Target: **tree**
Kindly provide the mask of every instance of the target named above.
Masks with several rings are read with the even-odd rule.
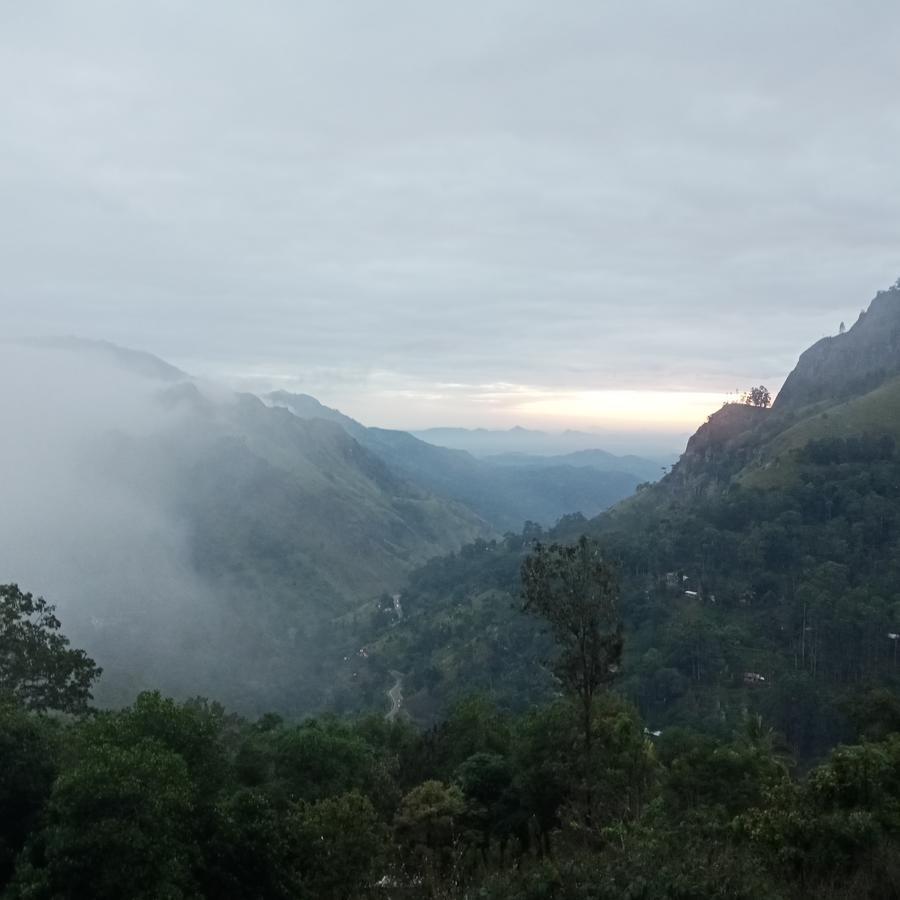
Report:
[[[196,896],[191,869],[198,852],[191,835],[192,809],[189,773],[184,761],[157,741],[147,739],[126,748],[99,739],[82,748],[80,760],[55,781],[47,810],[45,828],[34,835],[20,862],[8,895],[14,899],[66,897],[75,900],[116,900],[126,895],[137,900],[162,900]]]
[[[325,799],[313,804],[301,804],[289,818],[289,831],[295,844],[295,853],[301,872],[303,890],[297,896],[340,899],[355,896],[376,878],[378,865],[386,851],[387,831],[368,798],[356,791]]]
[[[373,754],[362,738],[345,725],[335,720],[325,718],[321,720],[312,719],[295,728],[278,730],[272,733],[270,746],[272,771],[285,798],[294,801],[316,801],[357,790],[365,791],[373,786],[375,778]]]
[[[513,771],[509,760],[497,754],[480,752],[474,754],[457,767],[454,780],[463,792],[467,803],[465,822],[468,828],[478,834],[478,845],[483,856],[489,850],[492,837],[498,836],[503,842],[515,827],[521,815],[519,802],[512,789]]]
[[[0,692],[10,695],[27,708],[40,711],[51,709],[75,713],[84,711],[92,698],[91,687],[102,671],[82,650],[70,648],[68,639],[59,632],[61,624],[55,615],[55,608],[43,599],[21,591],[16,584],[0,585]]]
[[[471,756],[478,753],[507,754],[510,742],[509,721],[487,697],[478,694],[465,697],[458,701],[450,711],[446,720],[436,732],[437,741],[435,751],[443,775],[450,775],[455,768]]]
[[[766,806],[751,810],[739,817],[735,825],[780,868],[780,876],[793,875],[806,889],[804,896],[838,896],[833,886],[842,881],[848,886],[843,897],[876,898],[900,895],[900,874],[895,863],[898,857],[897,835],[900,830],[900,735],[892,735],[884,742],[838,747],[826,762],[814,769],[802,784],[786,782],[768,794]]]
[[[155,691],[140,693],[132,707],[112,713],[100,711],[84,729],[91,739],[119,745],[124,750],[147,740],[155,741],[185,762],[193,789],[194,819],[198,822],[209,815],[217,793],[227,784],[228,764],[221,738],[224,728],[224,709],[197,699],[183,703],[178,703]]]
[[[231,900],[256,900],[260,897],[284,900],[302,895],[302,886],[295,843],[282,815],[267,795],[259,790],[243,788],[217,802],[214,828],[202,847],[204,863],[199,886],[204,897],[227,897]]]
[[[618,580],[614,568],[603,560],[598,544],[582,536],[575,546],[537,544],[522,566],[524,609],[539,616],[548,623],[559,648],[554,670],[563,685],[580,703],[585,774],[589,773],[593,742],[592,713],[597,692],[611,682],[617,672],[623,649],[622,624],[617,612]],[[591,811],[591,793],[588,787],[588,816]]]
[[[770,392],[765,386],[761,385],[756,387],[752,387],[748,392],[744,394],[742,399],[744,404],[758,408],[768,408],[772,401]]]
[[[465,812],[466,804],[461,789],[454,785],[450,786],[435,780],[429,780],[410,791],[403,799],[395,819],[396,838],[403,849],[407,866],[414,872],[423,874],[430,879],[439,878],[448,870],[451,860],[451,851],[457,836],[458,822]]]
[[[0,894],[11,875],[16,857],[30,834],[36,827],[44,810],[57,774],[58,734],[57,724],[46,717],[35,716],[14,705],[0,703],[0,821]]]

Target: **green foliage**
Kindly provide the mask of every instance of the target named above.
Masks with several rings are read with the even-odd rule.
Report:
[[[610,683],[618,670],[623,648],[622,627],[617,612],[618,582],[614,569],[604,562],[598,546],[583,535],[576,545],[567,546],[558,544],[547,546],[537,543],[523,563],[521,576],[526,610],[536,614],[548,623],[559,653],[554,661],[554,672],[565,690],[580,703],[585,811],[589,820],[593,817],[596,798],[591,772],[593,768],[593,717],[595,697],[600,689]]]
[[[900,885],[900,734],[878,743],[841,747],[803,779],[794,780],[777,736],[757,718],[749,717],[727,739],[671,728],[656,740],[649,736],[635,710],[612,693],[597,698],[591,712],[592,756],[583,757],[580,709],[568,698],[519,716],[500,715],[481,697],[460,704],[445,724],[427,731],[371,718],[354,721],[312,720],[293,727],[272,716],[249,724],[206,702],[177,703],[148,693],[127,709],[56,725],[22,709],[6,708],[0,718],[0,792],[5,814],[2,836],[7,879],[13,859],[18,862],[3,895],[12,898],[267,898],[387,896],[592,899],[601,898],[776,898],[892,896]],[[591,816],[585,816],[582,798],[588,781],[595,799]]]
[[[560,651],[553,669],[562,684],[589,709],[597,690],[613,680],[622,654],[622,633],[617,611],[618,584],[614,571],[604,560],[598,545],[582,536],[575,546],[537,544],[522,564],[522,582],[525,608],[547,622]]]
[[[296,843],[282,813],[264,791],[247,788],[223,795],[215,805],[213,827],[204,851],[205,862],[202,879],[205,896],[227,897],[233,900],[253,900],[260,897],[288,900],[301,893],[301,876],[296,867]]]
[[[455,785],[448,785],[436,780],[429,780],[415,788],[403,798],[395,818],[395,835],[403,857],[404,869],[409,875],[423,877],[431,884],[440,879],[447,876],[452,866],[455,846],[459,838],[460,822],[466,808],[463,792]]]
[[[270,747],[272,771],[280,795],[291,801],[315,801],[355,789],[371,788],[375,777],[373,755],[363,739],[341,722],[327,720],[310,720],[295,728],[283,728],[272,734]]]
[[[769,407],[772,401],[771,394],[765,386],[761,385],[752,388],[742,396],[742,402],[751,406],[764,409]]]
[[[357,791],[300,806],[289,820],[294,836],[298,864],[302,872],[302,889],[311,897],[337,900],[362,893],[368,885],[377,879],[378,865],[387,855],[388,829],[378,816],[370,800]]]
[[[434,560],[412,576],[398,621],[384,599],[377,638],[348,636],[353,666],[377,703],[393,668],[403,673],[404,709],[434,726],[421,730],[401,720],[322,718],[296,723],[271,715],[249,724],[202,700],[180,705],[155,694],[141,695],[132,707],[57,726],[17,708],[2,715],[0,799],[12,812],[0,835],[10,897],[118,896],[138,872],[143,897],[327,897],[638,898],[875,898],[900,895],[900,673],[895,636],[900,632],[900,460],[883,433],[811,434],[815,444],[779,444],[777,415],[741,409],[732,451],[708,445],[658,487],[597,522],[569,518],[548,534],[533,525],[500,541],[476,541],[456,555]],[[769,458],[751,443],[766,430],[779,454]],[[539,617],[522,616],[514,603],[522,591]],[[554,678],[544,666],[553,638],[559,648]],[[483,688],[482,695],[462,698],[463,686]],[[620,615],[628,639],[621,659]]]
[[[811,772],[804,783],[784,784],[769,792],[765,805],[742,816],[738,824],[750,841],[764,849],[776,872],[809,886],[811,894],[843,882],[846,897],[874,898],[898,895],[900,891],[900,868],[897,864],[900,840],[900,735],[894,735],[885,742],[838,748],[826,762]]]
[[[7,694],[30,709],[82,712],[91,700],[91,686],[102,672],[82,650],[70,648],[68,639],[60,633],[60,622],[55,615],[55,608],[43,599],[21,591],[16,584],[0,585],[0,695]]]
[[[682,729],[672,729],[664,733],[658,744],[658,756],[665,769],[664,793],[667,809],[687,815],[703,808],[706,815],[714,815],[721,821],[730,821],[734,816],[761,804],[765,790],[773,789],[787,780],[787,772],[768,741],[740,739],[726,742]]]
[[[470,695],[457,702],[450,711],[445,721],[435,731],[434,751],[435,761],[442,772],[448,775],[466,760],[477,754],[507,755],[509,751],[512,737],[509,717],[498,713],[494,704],[484,695]]]
[[[890,434],[870,435],[863,434],[846,437],[824,437],[811,440],[796,453],[799,461],[812,465],[836,465],[852,463],[874,463],[893,459],[896,451],[896,439]]]
[[[840,741],[884,734],[894,720],[883,699],[884,725],[875,734],[875,719],[854,714],[868,691],[896,692],[900,679],[900,623],[900,571],[894,551],[900,538],[900,462],[894,456],[879,460],[803,465],[792,480],[775,492],[735,483],[728,491],[691,496],[655,494],[587,526],[607,560],[614,560],[621,577],[618,607],[624,623],[625,652],[615,689],[631,699],[655,731],[682,725],[727,737],[748,712],[765,716],[801,760],[812,761]],[[551,698],[554,684],[541,662],[552,653],[548,639],[513,607],[521,587],[514,574],[526,555],[524,536],[510,536],[492,550],[468,558],[436,561],[420,573],[409,603],[411,614],[375,652],[388,654],[391,666],[408,673],[409,711],[426,721],[449,708],[464,684],[482,690],[512,711]],[[546,536],[557,544],[569,543],[579,535],[559,529]],[[440,676],[415,691],[432,667]]]
[[[894,733],[900,733],[900,696],[895,692],[883,687],[877,687],[860,690],[849,690],[839,702],[839,707],[851,722],[859,736],[867,740],[881,741]]]
[[[11,704],[0,703],[0,887],[4,884],[12,874],[15,859],[29,834],[37,827],[48,800],[58,772],[58,731],[51,722],[27,713]]]
[[[454,780],[464,795],[466,803],[464,827],[475,833],[469,837],[469,843],[474,842],[483,852],[487,852],[494,841],[504,842],[521,826],[521,816],[516,793],[513,786],[513,768],[510,760],[502,755],[480,752],[472,755],[457,767]]]
[[[522,710],[536,700],[550,698],[553,686],[549,672],[538,663],[551,652],[551,639],[528,617],[519,614],[519,570],[530,545],[522,535],[509,534],[501,541],[477,542],[464,548],[459,554],[434,559],[414,574],[403,594],[404,619],[389,628],[375,642],[362,638],[370,647],[370,660],[383,659],[385,668],[404,672],[404,707],[420,722],[432,722],[446,715],[450,708],[470,693],[479,692],[511,710]],[[539,526],[530,526],[528,541],[543,533]]]
[[[89,742],[74,765],[64,770],[54,784],[47,810],[47,825],[30,846],[11,890],[11,897],[48,898],[60,896],[98,900],[121,898],[125,885],[134,898],[181,898],[193,895],[192,868],[198,849],[192,838],[189,825],[194,809],[193,794],[187,766],[180,757],[155,740],[145,739],[124,748],[101,740]]]

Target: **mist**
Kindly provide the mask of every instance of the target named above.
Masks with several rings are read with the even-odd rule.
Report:
[[[191,564],[191,525],[174,514],[165,487],[175,482],[175,462],[156,454],[153,468],[135,477],[131,463],[137,448],[172,439],[184,429],[191,411],[166,396],[166,383],[118,367],[87,347],[76,349],[7,345],[0,357],[0,411],[6,435],[0,446],[0,510],[0,579],[47,598],[57,606],[65,634],[107,670],[98,688],[99,699],[115,700],[150,684],[179,693],[207,691],[215,686],[213,660],[223,649],[222,609],[213,591]]]
[[[128,704],[140,690],[153,688],[178,697],[205,695],[248,715],[275,709],[293,715],[341,702],[358,703],[358,692],[345,685],[345,701],[334,701],[341,684],[334,671],[353,648],[349,628],[359,609],[386,591],[399,590],[406,572],[491,530],[469,509],[435,497],[397,477],[335,423],[301,418],[217,383],[195,379],[156,358],[100,342],[67,340],[5,345],[0,356],[0,415],[6,429],[0,452],[0,583],[14,583],[56,605],[64,634],[105,669],[94,695],[100,705]]]

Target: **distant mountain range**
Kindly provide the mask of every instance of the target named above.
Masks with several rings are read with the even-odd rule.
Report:
[[[478,459],[467,451],[443,446],[422,440],[407,432],[366,427],[336,410],[326,407],[310,395],[275,392],[264,398],[271,404],[285,407],[300,418],[329,420],[336,423],[400,477],[438,496],[463,504],[498,530],[519,530],[527,520],[549,525],[564,515],[578,512],[591,517],[632,493],[638,484],[660,477],[660,465],[637,457],[620,457],[595,449],[562,456],[532,456],[513,454]],[[520,433],[533,437],[532,446],[545,437],[542,446],[548,447],[556,436],[516,429]],[[452,436],[458,429],[432,430]],[[483,432],[487,435],[507,433]]]
[[[593,469],[600,472],[626,472],[635,476],[643,482],[657,481],[665,467],[660,462],[633,455],[618,456],[599,449],[586,449],[560,455],[548,456],[514,452],[491,455],[482,458],[484,462],[497,466],[513,466],[535,468],[541,468],[550,465]]]
[[[477,428],[436,427],[412,432],[418,438],[429,443],[454,449],[464,450],[477,457],[484,457],[511,454],[524,454],[538,456],[563,456],[582,451],[596,451],[611,442],[621,445],[622,435],[608,435],[572,430],[554,433],[517,426],[504,430]],[[629,456],[619,457],[606,453],[611,469],[630,471],[629,462],[637,462],[638,466],[647,464],[648,459]],[[662,454],[650,453],[650,462],[656,466],[655,472],[659,473],[659,466],[671,464],[677,457],[677,453]],[[641,442],[636,438],[629,449],[637,448]],[[623,464],[622,460],[630,461]]]

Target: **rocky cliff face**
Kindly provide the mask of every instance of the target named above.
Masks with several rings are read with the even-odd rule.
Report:
[[[888,378],[900,373],[900,282],[889,290],[879,293],[851,329],[844,334],[822,339],[802,354],[795,369],[787,379],[775,403],[776,412],[796,411],[815,404],[839,402],[849,397],[862,394],[877,387]]]

